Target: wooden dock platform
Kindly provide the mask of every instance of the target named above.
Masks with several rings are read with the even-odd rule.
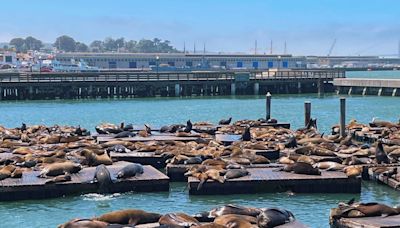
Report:
[[[400,215],[397,215],[393,216],[383,217],[379,216],[373,217],[351,218],[342,218],[335,220],[334,219],[331,223],[331,228],[396,228],[400,227]]]
[[[166,166],[166,158],[162,157],[161,155],[157,155],[153,152],[135,152],[123,153],[111,152],[110,155],[113,160],[120,161],[124,161],[128,162],[139,163],[143,165],[150,165],[158,169],[163,168]]]
[[[166,167],[166,174],[170,179],[170,181],[182,182],[186,182],[188,179],[188,177],[185,177],[184,174],[192,165],[176,164],[167,164]],[[244,165],[244,167],[249,168],[276,168],[281,167],[284,165],[275,163],[273,164],[264,164]]]
[[[97,192],[97,183],[91,183],[94,176],[96,167],[83,168],[78,174],[72,174],[72,180],[67,182],[49,184],[45,184],[47,179],[43,178],[38,178],[39,171],[24,172],[22,178],[17,179],[9,178],[1,181],[0,190],[0,201],[5,201],[31,199],[40,199],[56,197],[60,197],[66,195],[81,194]],[[116,180],[110,187],[110,193],[134,191],[140,192],[163,191],[169,191],[169,178],[165,175],[153,167],[149,166],[144,166],[144,172],[142,175],[126,179]],[[126,162],[119,162],[107,167],[115,180],[116,173],[122,168],[130,163]]]
[[[400,181],[395,180],[397,179],[390,178],[382,174],[374,173],[372,169],[373,168],[368,168],[368,172],[370,180],[373,180],[380,184],[383,184],[388,186],[394,189],[400,191]]]
[[[200,190],[196,190],[199,183],[198,178],[190,177],[188,178],[189,193],[194,195],[217,194],[243,194],[263,192],[279,192],[290,191],[298,193],[361,193],[361,178],[348,178],[343,172],[331,171],[322,171],[322,175],[307,175],[297,174],[280,171],[274,171],[274,168],[248,168],[251,175],[235,179],[228,180],[223,184],[209,180],[205,183]]]

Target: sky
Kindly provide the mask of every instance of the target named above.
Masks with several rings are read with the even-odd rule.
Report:
[[[207,52],[238,52],[255,53],[255,41],[257,41],[257,53],[269,53],[271,40],[273,44],[273,54],[280,54],[284,53],[284,45],[286,41],[287,53],[297,55],[327,55],[335,39],[336,43],[333,48],[332,55],[398,55],[400,32],[400,0],[228,0],[72,0],[20,0],[20,1],[2,1],[2,12],[0,16],[0,42],[6,42],[15,37],[25,37],[31,35],[45,42],[53,43],[57,37],[66,34],[78,41],[88,43],[96,39],[102,40],[106,37],[124,37],[129,40],[151,39],[155,37],[170,41],[177,49],[182,50],[185,42],[187,50],[193,50],[194,43],[199,51],[205,43]]]

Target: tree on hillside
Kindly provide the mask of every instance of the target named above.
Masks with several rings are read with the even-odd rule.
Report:
[[[89,47],[85,44],[80,42],[76,42],[75,49],[75,51],[80,52],[87,52],[89,51]]]
[[[14,46],[17,52],[21,52],[25,50],[24,46],[25,42],[26,41],[22,38],[13,38],[9,43],[9,44]]]
[[[99,40],[97,40],[93,41],[90,45],[91,51],[96,52],[103,52],[104,50],[104,46],[103,42]]]
[[[133,40],[131,40],[125,43],[125,50],[129,52],[137,52],[137,42]]]
[[[39,40],[31,36],[27,36],[29,37],[25,38],[25,42],[24,43],[26,50],[40,50],[41,47],[43,47],[43,45],[42,41]]]
[[[64,35],[59,37],[58,37],[53,45],[55,47],[60,50],[66,51],[67,52],[71,52],[75,51],[76,47],[76,43],[74,39],[71,37]]]

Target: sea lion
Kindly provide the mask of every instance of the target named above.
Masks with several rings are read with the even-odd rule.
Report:
[[[283,209],[275,208],[270,208],[262,210],[262,211],[257,218],[257,223],[258,227],[263,228],[267,228],[279,226],[294,221],[295,219],[294,215],[289,211]]]
[[[104,228],[108,227],[108,223],[100,221],[88,219],[74,219],[70,221],[69,221],[66,223],[59,225],[58,228]]]
[[[296,162],[294,161],[289,158],[285,156],[282,156],[284,157],[281,157],[278,159],[278,163],[283,164],[292,164]]]
[[[161,215],[156,213],[150,213],[142,210],[129,209],[125,210],[120,210],[111,212],[104,214],[99,217],[93,219],[96,220],[101,221],[113,224],[127,224],[134,225],[159,222],[158,221],[161,217]]]
[[[201,164],[203,160],[202,159],[200,156],[195,156],[197,157],[191,157],[183,162],[185,163],[183,164]]]
[[[343,170],[346,166],[339,163],[334,162],[330,161],[325,161],[323,162],[319,162],[314,165],[314,167],[321,169],[323,169],[327,171],[334,171]]]
[[[250,128],[251,127],[247,126],[244,131],[241,138],[243,142],[244,141],[251,141],[251,137]]]
[[[196,178],[199,179],[199,183],[197,187],[198,192],[199,191],[207,180],[208,179],[208,175],[206,173],[202,172],[195,172],[197,173],[192,173],[191,175]]]
[[[251,216],[255,217],[258,216],[261,211],[260,209],[229,204],[227,205],[221,206],[213,209],[208,212],[202,212],[198,214],[197,213],[194,217],[201,222],[208,222],[212,221],[217,217],[224,215],[230,214],[243,215]]]
[[[23,174],[23,169],[22,169],[18,167],[16,168],[14,168],[16,169],[12,172],[10,177],[13,178],[21,178]]]
[[[297,162],[301,162],[311,164],[309,165],[314,165],[315,163],[315,161],[310,157],[305,155],[301,155],[297,160]]]
[[[123,145],[117,144],[119,145],[115,145],[108,148],[105,150],[109,153],[112,152],[123,153],[127,153],[131,152],[131,150],[127,148]]]
[[[226,180],[238,178],[249,175],[249,172],[245,169],[230,169],[232,170],[228,170],[224,176],[224,180]]]
[[[232,117],[227,118],[229,119],[222,119],[217,123],[220,125],[229,125],[231,123]]]
[[[390,163],[389,159],[384,150],[383,145],[381,141],[378,141],[378,143],[376,147],[375,153],[375,157],[378,164],[382,164],[383,163],[388,164]]]
[[[93,180],[95,182],[97,182],[98,186],[98,192],[101,193],[107,193],[111,190],[109,188],[110,186],[113,182],[111,178],[111,175],[109,171],[105,165],[102,164],[97,166],[95,172]]]
[[[110,165],[112,164],[112,160],[107,153],[104,153],[100,155],[97,154],[92,150],[85,149],[81,151],[81,155],[85,157],[85,163],[89,165],[90,166],[96,166],[102,164],[106,165]]]
[[[79,172],[82,168],[83,167],[79,164],[74,163],[69,161],[65,161],[67,162],[49,164],[41,171],[39,176],[41,177],[52,176],[56,176],[68,173],[71,174]]]
[[[60,175],[46,181],[45,184],[49,184],[54,183],[64,182],[71,181],[72,178],[71,175],[67,174],[63,174],[65,175]]]
[[[143,174],[144,170],[142,165],[137,163],[131,163],[122,168],[117,174],[117,178],[127,178],[135,176],[137,174]]]
[[[297,147],[297,141],[295,136],[294,135],[290,135],[287,142],[285,143],[285,147],[288,148],[293,148]]]
[[[114,136],[114,138],[125,138],[132,137],[136,136],[136,134],[132,132],[128,131],[123,131],[119,133]]]
[[[158,222],[161,225],[168,225],[184,227],[188,227],[200,225],[199,221],[193,217],[183,213],[169,213],[162,216],[161,217]]]
[[[251,228],[254,226],[251,224],[256,224],[257,222],[256,218],[251,216],[244,215],[226,214],[228,215],[223,215],[216,218],[215,217],[214,223],[221,225],[223,225],[230,228]]]
[[[348,166],[343,169],[345,173],[348,177],[354,177],[359,176],[362,172],[362,166]]]
[[[190,133],[192,129],[192,125],[193,126],[190,120],[189,121],[188,119],[187,124],[183,130],[183,132]]]
[[[321,175],[321,173],[318,168],[315,168],[311,165],[307,163],[301,162],[295,162],[297,163],[289,164],[288,164],[283,167],[283,171],[289,172],[293,172],[292,171],[297,174],[316,175]]]
[[[138,133],[139,136],[144,137],[149,137],[151,134],[151,128],[147,125],[145,123],[144,127],[145,125],[145,129],[144,130],[140,130]]]
[[[195,227],[198,228],[226,228],[226,226],[217,224],[212,222],[210,223],[206,223]]]
[[[8,165],[4,166],[4,167],[0,169],[0,180],[3,180],[7,178],[11,177],[12,173],[15,171],[16,167],[13,165]]]
[[[358,216],[360,215],[358,212],[357,216],[353,216],[350,214],[348,212],[346,217],[364,217],[381,216],[385,217],[387,216],[396,215],[400,214],[400,208],[393,207],[387,206],[387,205],[374,202],[370,202],[372,203],[356,203],[350,204],[348,209],[346,210],[351,210],[349,211],[355,210],[360,212],[362,216]]]
[[[205,173],[208,177],[208,179],[211,179],[218,182],[223,183],[224,183],[225,180],[221,175],[222,170],[214,169],[208,169]]]

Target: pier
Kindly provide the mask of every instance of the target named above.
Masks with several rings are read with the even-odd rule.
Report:
[[[333,80],[333,84],[337,89],[337,94],[343,94],[354,95],[352,94],[361,95],[367,95],[390,96],[400,96],[400,79],[375,79],[353,78],[336,78]]]
[[[0,99],[5,100],[50,99],[72,99],[95,98],[117,98],[150,97],[159,96],[168,97],[191,96],[238,95],[257,95],[269,92],[276,94],[303,93],[315,93],[334,92],[332,81],[336,78],[345,78],[345,71],[341,70],[295,70],[263,71],[259,70],[239,71],[225,70],[223,71],[199,71],[177,72],[122,72],[118,71],[75,73],[40,73],[36,72],[14,73],[6,73],[0,74]]]

